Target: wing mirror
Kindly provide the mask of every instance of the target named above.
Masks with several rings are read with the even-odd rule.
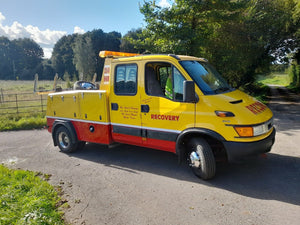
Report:
[[[183,101],[186,102],[192,103],[196,103],[197,101],[195,90],[195,85],[193,81],[189,81],[185,80],[183,83]]]

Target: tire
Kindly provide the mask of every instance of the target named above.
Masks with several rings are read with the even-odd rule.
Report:
[[[83,149],[86,143],[85,141],[79,141],[77,147],[76,151],[77,150],[79,150]]]
[[[55,134],[56,142],[61,151],[65,153],[70,153],[75,151],[76,149],[77,151],[78,144],[79,143],[73,140],[72,141],[72,137],[70,132],[66,127],[62,126],[60,126],[55,132]]]
[[[204,180],[206,180],[210,179],[214,177],[216,172],[216,163],[214,155],[210,146],[207,142],[207,141],[201,138],[194,138],[190,140],[188,147],[189,147],[188,156],[188,162],[194,174],[198,177]]]

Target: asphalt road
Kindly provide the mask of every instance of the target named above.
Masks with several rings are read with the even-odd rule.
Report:
[[[64,192],[63,196],[71,207],[65,211],[66,222],[73,224],[121,224],[173,224],[260,224],[284,224],[295,225],[300,223],[300,111],[299,96],[288,95],[284,90],[273,88],[273,96],[270,106],[274,112],[277,131],[276,141],[272,150],[267,156],[242,164],[225,164],[217,166],[217,175],[213,180],[203,181],[195,177],[186,165],[178,165],[176,156],[170,153],[125,145],[121,145],[110,148],[101,145],[89,144],[81,151],[68,155],[60,152],[57,147],[53,146],[50,133],[45,130],[6,132],[0,133],[0,162],[12,168],[19,168],[51,174],[50,184],[61,186]]]

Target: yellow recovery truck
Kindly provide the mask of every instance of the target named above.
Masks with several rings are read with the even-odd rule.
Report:
[[[205,59],[188,56],[174,55],[151,55],[141,55],[128,53],[105,51],[101,51],[99,56],[106,58],[99,90],[78,90],[52,93],[48,94],[47,109],[47,119],[48,131],[52,133],[54,145],[59,147],[62,152],[69,153],[84,147],[86,142],[100,143],[109,145],[118,142],[167,151],[177,154],[180,162],[187,160],[195,175],[203,179],[209,179],[215,176],[216,170],[216,162],[221,160],[236,161],[252,155],[258,155],[270,151],[275,140],[275,129],[273,125],[273,114],[269,108],[257,100],[238,90],[231,88],[213,67]]]

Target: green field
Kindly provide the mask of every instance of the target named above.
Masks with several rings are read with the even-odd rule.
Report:
[[[0,117],[4,114],[10,115],[13,114],[24,116],[24,114],[34,114],[38,113],[45,112],[46,108],[47,95],[47,91],[53,91],[53,81],[39,81],[37,87],[37,91],[41,92],[45,92],[44,94],[40,94],[34,93],[34,81],[5,81],[1,80],[0,83]],[[66,83],[59,80],[56,87],[61,87],[66,89]]]
[[[257,82],[261,83],[265,85],[271,85],[288,86],[290,83],[290,79],[288,74],[282,73],[273,73],[269,75],[261,75],[257,76]]]
[[[0,92],[1,90],[4,94],[17,93],[23,93],[32,92],[33,94],[34,88],[34,81],[24,81],[16,80],[18,81],[10,80],[0,80]],[[37,90],[43,91],[44,90],[52,90],[53,88],[54,81],[48,81],[50,80],[44,81],[45,80],[41,81],[38,81]],[[67,83],[63,81],[59,80],[58,79],[57,86],[59,86],[63,88],[63,89],[67,88]]]
[[[37,129],[42,128],[46,126],[46,120],[45,115],[46,107],[47,95],[39,95],[34,92],[34,81],[6,81],[0,80],[0,131],[16,130]],[[37,89],[42,91],[49,90],[53,89],[53,81],[39,81],[38,84]],[[56,85],[66,89],[66,83],[59,80]]]

